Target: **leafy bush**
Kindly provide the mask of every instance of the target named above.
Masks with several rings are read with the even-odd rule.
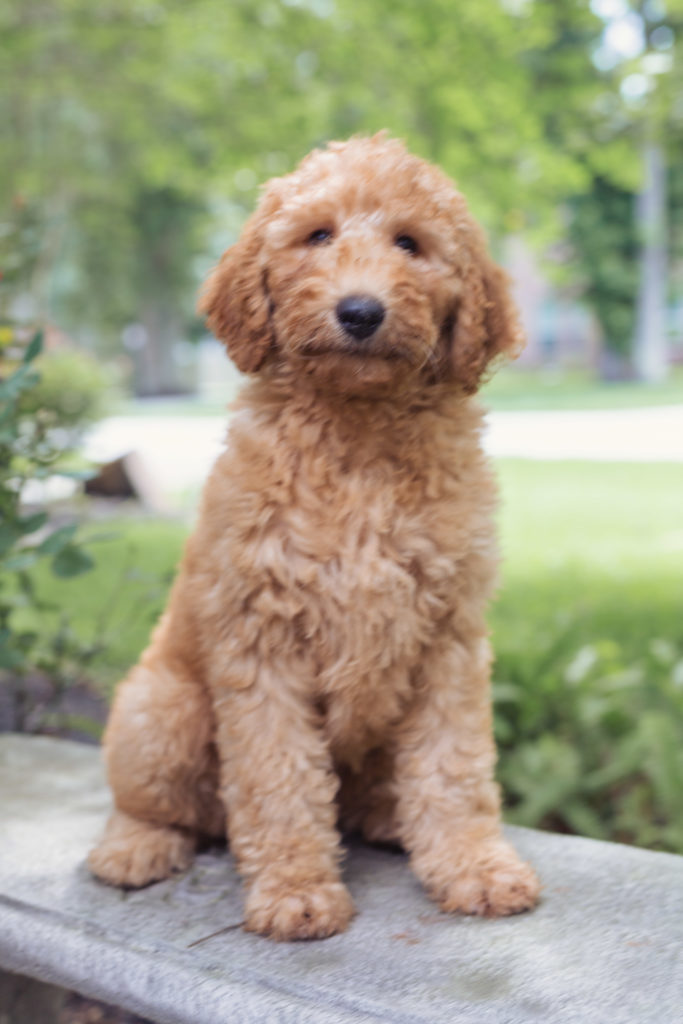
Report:
[[[175,520],[139,517],[134,512],[128,517],[118,516],[107,524],[109,532],[106,538],[98,533],[98,559],[91,573],[68,582],[69,626],[81,643],[95,652],[88,669],[100,692],[108,696],[117,682],[127,673],[149,641],[151,631],[163,610],[186,537],[187,525]],[[53,607],[40,614],[44,629],[56,631],[60,620],[59,604],[64,602],[65,584],[43,563],[36,566],[34,574],[35,586]],[[28,606],[21,612],[21,621],[25,628],[32,628],[37,616]]]
[[[600,838],[683,852],[683,653],[666,640],[655,638],[637,662],[630,661],[621,645],[611,640],[585,645],[572,652],[548,651],[548,663],[538,678],[539,701],[514,679],[514,671],[494,688],[498,704],[497,731],[502,753],[499,775],[512,805],[509,819],[520,824],[548,827]]]
[[[17,613],[27,605],[38,611],[47,607],[36,592],[31,570],[42,561],[48,561],[53,574],[63,579],[79,575],[91,569],[93,560],[76,535],[76,524],[50,525],[46,511],[26,511],[22,504],[22,492],[27,482],[56,475],[83,476],[82,471],[70,469],[64,462],[66,453],[63,435],[53,430],[54,418],[28,414],[27,407],[32,407],[32,397],[41,380],[34,366],[42,348],[42,333],[36,333],[28,344],[22,342],[21,333],[7,326],[3,330],[2,340],[6,355],[0,380],[0,675],[16,696],[22,709],[13,727],[21,727],[26,716],[25,692],[19,684],[21,679],[37,671],[48,676],[56,694],[66,685],[68,677],[63,668],[76,654],[82,660],[88,653],[80,650],[64,618],[56,634],[46,637],[37,628],[25,629],[17,624]]]
[[[67,348],[42,354],[34,363],[39,375],[31,387],[23,391],[19,401],[19,411],[21,415],[39,417],[45,427],[63,428],[71,431],[79,430],[102,417],[105,411],[105,396],[110,384],[109,375],[97,360],[82,351]]]

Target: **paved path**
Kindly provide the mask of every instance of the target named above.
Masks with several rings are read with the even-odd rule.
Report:
[[[557,460],[576,459],[611,461],[650,461],[683,463],[683,405],[639,409],[580,411],[495,412],[490,414],[485,444],[491,456]],[[226,431],[227,416],[173,416],[161,415],[113,416],[97,425],[89,435],[85,455],[97,462],[106,461],[134,450],[160,491],[165,495],[190,496],[200,487],[219,451]]]
[[[566,459],[581,459],[603,461],[642,461],[683,462],[683,404],[637,409],[574,411],[500,412],[489,413],[489,428],[485,444],[493,456],[559,460]]]

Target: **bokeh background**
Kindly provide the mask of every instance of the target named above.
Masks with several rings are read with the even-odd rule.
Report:
[[[113,683],[137,657],[163,601],[196,505],[198,490],[225,428],[225,407],[240,382],[194,312],[197,285],[223,249],[234,241],[264,179],[290,170],[310,148],[331,139],[385,128],[452,175],[489,233],[493,251],[510,271],[529,340],[525,355],[483,389],[492,422],[486,441],[502,480],[503,583],[491,617],[495,648],[496,726],[509,821],[683,852],[683,75],[683,0],[178,0],[0,0],[0,663],[0,727],[97,739]]]

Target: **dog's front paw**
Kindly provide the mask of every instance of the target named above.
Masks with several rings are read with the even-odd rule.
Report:
[[[459,858],[458,870],[453,877],[442,883],[429,886],[430,893],[443,911],[493,917],[512,915],[531,909],[538,901],[540,884],[532,868],[520,860],[512,848],[502,842],[486,852],[473,851],[470,860],[465,857]]]
[[[325,938],[345,930],[354,914],[353,904],[345,887],[338,881],[293,883],[282,881],[278,884],[254,884],[247,898],[245,928],[278,941]]]

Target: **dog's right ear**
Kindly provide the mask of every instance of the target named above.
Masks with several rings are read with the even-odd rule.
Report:
[[[267,290],[266,273],[261,258],[264,219],[261,211],[257,211],[247,222],[238,241],[225,252],[203,287],[198,303],[198,312],[206,315],[208,325],[217,338],[224,343],[231,358],[241,372],[250,373],[259,369],[274,343]]]

